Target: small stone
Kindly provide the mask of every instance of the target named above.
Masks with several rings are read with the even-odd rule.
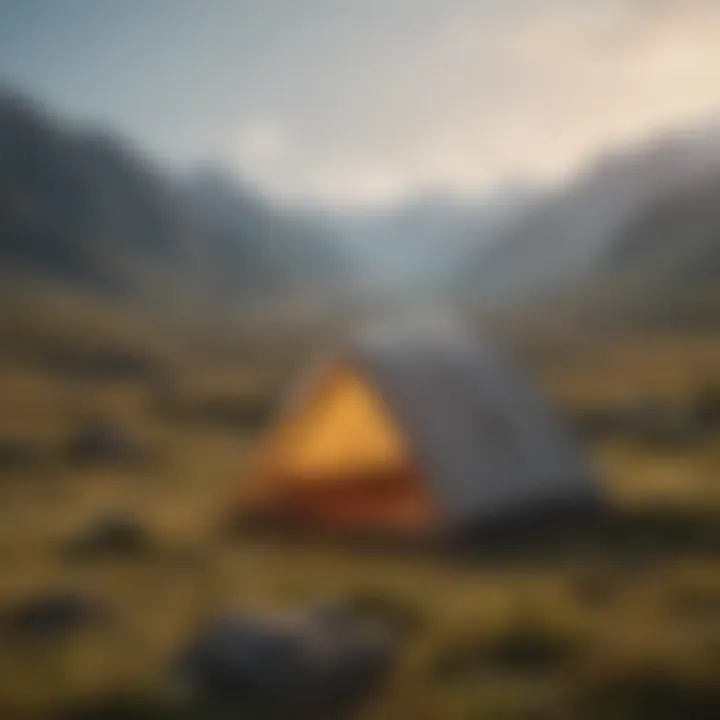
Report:
[[[110,618],[110,612],[106,605],[96,599],[72,591],[61,591],[42,594],[19,601],[4,609],[1,615],[0,625],[6,635],[16,639],[38,639],[54,637],[80,630],[86,627],[103,623]]]

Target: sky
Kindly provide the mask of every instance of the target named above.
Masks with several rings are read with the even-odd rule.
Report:
[[[279,197],[328,202],[382,203],[433,187],[466,193],[484,192],[516,182],[551,183],[560,181],[604,151],[682,125],[713,121],[720,113],[720,0],[0,0],[0,82],[33,95],[70,119],[116,130],[167,167],[182,169],[216,163]]]

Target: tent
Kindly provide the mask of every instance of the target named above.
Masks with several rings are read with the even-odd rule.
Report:
[[[420,537],[430,537],[510,522],[511,518],[598,506],[598,489],[574,441],[516,368],[487,341],[481,341],[460,325],[445,323],[428,327],[407,324],[363,331],[317,368],[269,432],[250,466],[239,503],[245,518],[323,529]]]

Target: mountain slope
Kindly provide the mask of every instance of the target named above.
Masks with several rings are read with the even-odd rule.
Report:
[[[683,195],[688,189],[705,183],[720,171],[720,142],[715,134],[697,134],[660,139],[644,145],[632,152],[627,151],[605,158],[572,182],[520,217],[511,230],[501,235],[487,252],[479,253],[474,265],[473,278],[477,294],[484,299],[514,300],[570,285],[591,281],[601,268],[605,274],[613,263],[605,256],[622,255],[624,244],[637,245],[639,240],[625,240],[628,235],[653,234],[650,228],[643,228],[643,218],[656,213],[656,209],[670,198]],[[664,253],[654,239],[644,240],[648,253],[639,264],[657,262],[653,256]]]
[[[8,93],[0,93],[0,263],[5,275],[49,280],[123,300],[132,299],[150,307],[154,303],[173,309],[181,296],[187,305],[213,312],[269,299],[291,303],[295,296],[317,289],[340,284],[343,262],[316,225],[282,213],[245,188],[198,177],[192,188],[167,177],[110,136],[80,131],[52,117],[24,99]]]
[[[291,292],[303,294],[337,292],[341,284],[350,278],[347,259],[334,242],[320,218],[274,206],[254,191],[218,170],[211,169],[191,174],[182,184],[183,196],[188,206],[202,223],[207,235],[208,262],[215,268],[215,282],[231,292],[238,282],[238,268],[243,268],[243,290],[249,294],[286,293]]]
[[[642,285],[661,285],[669,292],[687,286],[698,288],[720,284],[720,172],[694,183],[679,191],[663,196],[636,216],[624,229],[606,255],[600,273],[620,276]]]
[[[168,273],[179,273],[192,266],[198,229],[167,183],[116,141],[101,135],[81,133],[62,125],[22,99],[4,94],[0,99],[0,253],[5,269],[49,276],[63,281],[113,293],[130,292]]]

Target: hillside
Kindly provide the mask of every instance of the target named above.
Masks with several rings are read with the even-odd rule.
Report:
[[[605,158],[519,217],[509,230],[500,234],[488,251],[478,253],[471,275],[477,295],[486,300],[516,300],[546,292],[585,286],[597,289],[601,283],[606,287],[642,285],[650,295],[664,292],[666,283],[673,278],[676,289],[697,279],[692,269],[706,268],[707,255],[718,251],[718,216],[712,207],[720,172],[720,147],[717,136],[711,133],[688,134],[648,142],[632,151],[620,152]]]
[[[240,183],[219,169],[209,168],[190,174],[180,185],[184,202],[201,223],[206,235],[207,260],[213,270],[213,284],[232,296],[238,294],[239,285],[246,294],[252,296],[284,295],[288,294],[337,295],[349,276],[347,259],[334,242],[322,219],[276,206],[253,189]]]
[[[167,272],[187,272],[198,251],[199,228],[182,206],[167,183],[119,143],[108,136],[82,132],[62,124],[22,99],[4,93],[0,98],[0,253],[5,268],[33,275],[42,275],[109,293],[129,292],[146,282],[140,277],[145,274],[154,279]]]
[[[192,183],[180,184],[165,175],[112,136],[81,130],[49,115],[25,99],[4,92],[0,96],[0,259],[6,279],[11,277],[42,282],[46,280],[118,300],[173,309],[180,294],[194,307],[224,308],[248,302],[287,301],[316,287],[322,272],[326,289],[332,287],[335,273],[341,274],[342,261],[321,239],[321,229],[283,215],[250,191],[198,176]]]
[[[675,192],[662,196],[638,214],[628,223],[606,255],[600,273],[615,274],[640,286],[662,286],[669,294],[688,286],[695,289],[710,288],[720,282],[720,171]]]

